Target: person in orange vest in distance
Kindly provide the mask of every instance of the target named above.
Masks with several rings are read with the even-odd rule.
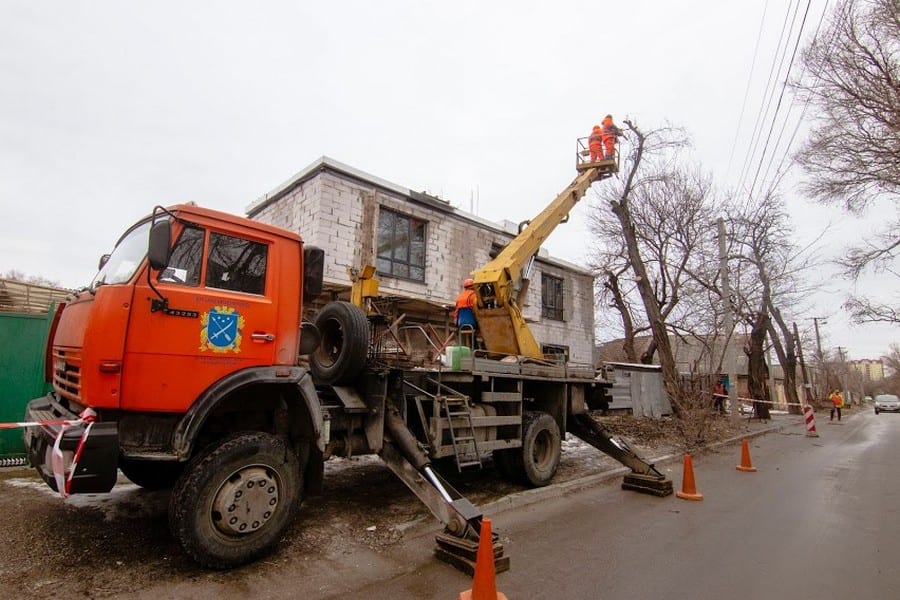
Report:
[[[476,321],[474,313],[474,308],[476,300],[476,295],[474,289],[474,280],[468,277],[463,284],[463,289],[458,296],[456,300],[456,308],[454,313],[454,317],[457,327],[470,326],[474,329],[476,328]]]
[[[725,414],[724,401],[728,394],[728,393],[723,380],[719,379],[714,388],[713,396],[714,398],[714,412]]]
[[[622,134],[622,131],[614,124],[612,115],[607,114],[602,121],[602,143],[605,149],[604,155],[603,159],[612,159],[614,156],[616,140],[618,136]]]
[[[837,389],[833,390],[829,396],[829,400],[831,400],[833,406],[832,407],[830,415],[830,420],[834,420],[835,412],[837,412],[837,417],[839,422],[841,419],[841,410],[843,406],[843,400],[842,395]]]
[[[590,161],[593,162],[602,159],[603,155],[602,146],[603,148],[602,135],[602,128],[598,125],[594,125],[591,133],[588,139],[589,143],[590,157]]]

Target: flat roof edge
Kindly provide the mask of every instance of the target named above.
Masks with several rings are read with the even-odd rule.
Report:
[[[286,192],[323,170],[328,170],[345,175],[395,193],[408,200],[429,206],[446,213],[494,231],[515,237],[515,235],[500,224],[459,209],[443,199],[433,197],[423,192],[417,192],[343,163],[326,155],[323,155],[271,190],[253,201],[245,210],[247,216],[251,218],[269,205],[284,196]],[[551,255],[538,252],[537,261],[546,263],[594,277],[593,272],[588,268]]]

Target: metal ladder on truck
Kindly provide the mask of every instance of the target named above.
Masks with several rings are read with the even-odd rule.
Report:
[[[479,450],[468,397],[446,386],[439,381],[429,378],[428,382],[437,387],[437,392],[434,397],[440,407],[442,415],[447,420],[447,426],[458,470],[460,473],[464,468],[476,466],[480,469],[483,468],[483,459]]]
[[[437,424],[434,431],[427,434],[432,451],[445,445],[443,441],[444,429],[448,430],[453,453],[459,473],[466,467],[476,466],[483,469],[483,458],[476,437],[469,397],[458,392],[438,381],[430,377],[425,380],[436,388],[434,393],[405,380],[404,385],[418,393],[413,398],[423,428],[428,431],[428,419],[422,403],[426,398],[431,400]]]

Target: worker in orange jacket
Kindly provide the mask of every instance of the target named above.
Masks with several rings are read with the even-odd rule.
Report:
[[[602,159],[603,155],[602,149],[603,143],[602,128],[598,125],[594,125],[591,133],[588,139],[589,143],[590,157],[590,161],[593,162]]]
[[[605,150],[604,155],[604,159],[614,159],[615,146],[618,136],[622,134],[622,132],[618,127],[614,125],[612,115],[607,114],[602,121],[602,143]]]
[[[463,284],[464,288],[458,296],[456,300],[456,308],[454,314],[454,319],[458,327],[467,326],[475,327],[476,323],[474,313],[474,308],[476,301],[476,295],[474,289],[474,280],[468,277]]]
[[[830,415],[830,420],[834,420],[835,412],[837,413],[838,422],[841,420],[841,410],[844,404],[842,395],[840,391],[836,389],[834,389],[829,396],[829,399],[832,403],[832,407]]]

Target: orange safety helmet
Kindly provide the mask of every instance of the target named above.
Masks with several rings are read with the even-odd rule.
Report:
[[[474,287],[474,280],[470,278],[467,278],[463,283],[463,287],[466,288],[470,288]]]
[[[594,125],[592,129],[594,131],[600,130],[602,128],[598,125]]]

